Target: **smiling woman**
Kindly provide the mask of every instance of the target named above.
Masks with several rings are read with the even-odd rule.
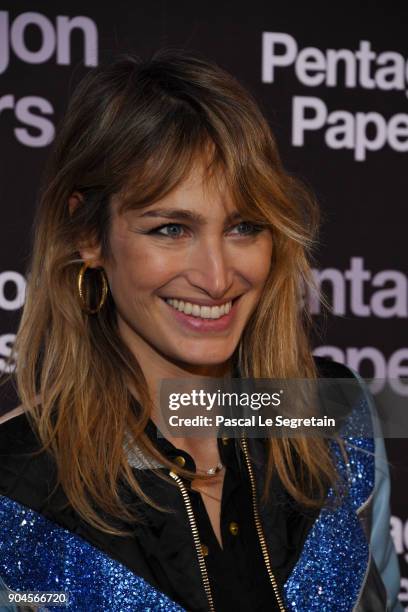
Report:
[[[116,307],[119,332],[132,351],[145,366],[153,382],[167,373],[169,358],[184,364],[191,373],[204,373],[203,367],[207,367],[210,376],[214,365],[227,365],[233,348],[237,346],[245,326],[258,303],[271,266],[272,246],[272,232],[267,226],[259,227],[242,219],[224,183],[209,185],[201,158],[183,181],[146,209],[120,211],[122,197],[113,197],[110,227],[110,247],[113,257],[109,259],[102,256],[100,245],[81,248],[81,258],[105,269]],[[157,357],[157,348],[165,356],[164,371],[159,371],[160,364]]]
[[[388,472],[376,470],[384,446],[369,439],[327,440],[319,436],[266,439],[159,437],[159,383],[161,379],[216,378],[228,384],[231,378],[353,378],[348,368],[313,358],[308,338],[310,320],[301,292],[311,280],[310,251],[315,241],[318,213],[313,197],[283,168],[271,130],[250,94],[231,76],[215,64],[182,51],[162,50],[146,62],[129,55],[90,71],[76,89],[58,133],[37,212],[26,301],[12,359],[17,360],[16,383],[23,406],[0,426],[0,575],[9,589],[28,591],[67,591],[72,610],[286,610],[377,610],[396,609],[398,570],[388,531]],[[350,407],[350,420],[371,410],[362,384],[357,401]]]

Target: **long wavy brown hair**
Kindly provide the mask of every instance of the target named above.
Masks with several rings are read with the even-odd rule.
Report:
[[[125,534],[129,531],[112,526],[104,514],[130,523],[136,516],[119,492],[123,483],[140,499],[155,505],[144,493],[130,464],[124,442],[126,437],[147,456],[188,478],[197,479],[197,474],[182,469],[160,454],[144,431],[154,406],[141,367],[118,332],[114,301],[110,293],[104,307],[95,315],[84,314],[78,298],[77,279],[82,262],[77,248],[80,240],[94,239],[101,244],[103,258],[110,255],[110,204],[113,194],[122,194],[123,209],[145,207],[168,193],[188,175],[194,161],[206,151],[208,176],[221,173],[244,219],[266,225],[273,233],[273,252],[270,274],[259,302],[247,324],[233,357],[244,377],[269,378],[317,378],[309,340],[310,319],[301,292],[311,281],[310,259],[318,224],[317,206],[309,191],[283,168],[271,129],[251,94],[230,75],[214,63],[180,50],[164,49],[145,61],[128,54],[89,71],[75,90],[59,130],[47,168],[37,213],[25,304],[13,354],[16,364],[15,379],[19,397],[44,446],[55,456],[60,482],[72,507],[92,525],[108,533]],[[288,492],[303,505],[323,504],[327,485],[336,483],[336,472],[326,440],[316,437],[269,439],[265,494],[275,468]],[[71,212],[67,201],[75,191],[83,195],[81,204]],[[136,390],[142,411],[129,410],[132,399],[131,389]],[[164,470],[156,474],[173,482]]]

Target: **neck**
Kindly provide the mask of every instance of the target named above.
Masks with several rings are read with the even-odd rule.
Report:
[[[192,364],[173,359],[161,353],[133,332],[121,318],[119,324],[120,333],[139,363],[147,382],[149,390],[153,397],[157,392],[157,381],[164,378],[214,377],[217,378],[229,377],[232,372],[232,367],[230,359],[222,363],[212,364]]]
[[[141,338],[133,334],[123,333],[130,330],[121,329],[122,334],[132,352],[135,356],[141,368],[146,380],[150,396],[154,404],[154,408],[150,418],[160,429],[160,412],[158,392],[158,382],[162,379],[201,377],[227,378],[232,376],[232,365],[230,359],[220,364],[189,364],[168,358],[153,348]],[[213,467],[219,462],[219,456],[216,438],[180,437],[174,437],[166,434],[166,438],[175,446],[191,454],[198,467],[208,468]],[[138,399],[138,394],[134,392],[133,395]]]

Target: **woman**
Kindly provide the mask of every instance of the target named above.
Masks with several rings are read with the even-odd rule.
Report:
[[[37,217],[26,302],[15,348],[17,389],[23,406],[5,417],[0,430],[1,555],[0,574],[9,589],[69,593],[69,606],[75,610],[375,610],[397,609],[398,572],[388,530],[387,472],[378,470],[383,446],[362,438],[347,446],[348,466],[337,446],[318,436],[278,439],[158,437],[159,410],[158,381],[168,378],[279,378],[354,377],[346,367],[312,358],[308,339],[306,306],[301,303],[301,287],[310,281],[309,253],[316,233],[317,215],[313,198],[282,167],[270,128],[251,97],[232,77],[215,65],[179,51],[160,51],[147,63],[129,56],[89,72],[74,93],[54,147]],[[368,410],[365,396],[350,410]]]

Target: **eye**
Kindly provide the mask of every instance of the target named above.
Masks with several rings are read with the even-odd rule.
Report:
[[[238,229],[238,234],[244,236],[248,235],[252,235],[262,231],[263,228],[250,222],[243,221],[238,224],[233,228],[234,230]]]
[[[169,224],[162,225],[149,231],[148,233],[160,236],[168,237],[172,239],[178,239],[184,237],[186,232],[186,228],[183,224],[177,223],[167,223]],[[264,227],[245,221],[238,224],[232,228],[231,233],[240,235],[241,236],[247,236],[254,235],[264,229]]]
[[[150,233],[156,234],[162,236],[173,238],[179,238],[183,236],[184,228],[183,224],[174,223],[166,224],[152,230]]]

